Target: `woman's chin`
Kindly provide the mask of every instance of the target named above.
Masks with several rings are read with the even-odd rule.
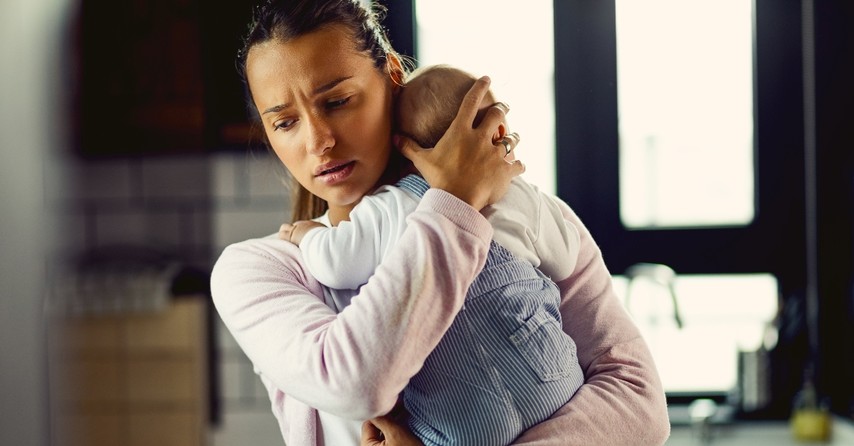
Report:
[[[360,201],[362,197],[370,193],[370,190],[361,190],[357,191],[349,188],[345,190],[337,190],[325,195],[325,199],[330,208],[351,210]]]

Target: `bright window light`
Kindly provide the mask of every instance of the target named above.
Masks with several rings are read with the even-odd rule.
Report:
[[[425,0],[416,2],[418,50],[417,59],[419,66],[441,63],[455,65],[478,76],[489,75],[492,80],[492,88],[498,99],[508,103],[511,108],[508,118],[509,127],[520,134],[521,140],[516,153],[526,166],[524,178],[546,192],[555,193],[555,179],[553,7],[552,0],[531,0],[524,2],[509,0]]]
[[[769,274],[733,274],[729,275],[677,275],[674,282],[675,293],[683,325],[681,329],[677,327],[671,298],[667,289],[659,284],[640,278],[635,279],[630,292],[627,308],[648,343],[667,392],[728,392],[736,386],[738,351],[756,351],[763,342],[776,340],[767,331],[778,310],[778,290],[776,278]],[[616,275],[613,280],[616,293],[625,304],[628,284],[626,277]]]
[[[626,228],[643,228],[747,225],[754,219],[753,80],[752,2],[748,0],[616,0],[619,128],[620,136],[620,214]]]

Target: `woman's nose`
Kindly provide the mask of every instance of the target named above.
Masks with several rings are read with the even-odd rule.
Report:
[[[322,117],[318,116],[314,116],[308,120],[308,134],[307,149],[309,153],[318,156],[323,154],[332,148],[335,142],[332,129],[328,122]]]

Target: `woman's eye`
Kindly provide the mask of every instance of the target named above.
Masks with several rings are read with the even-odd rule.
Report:
[[[347,97],[342,99],[334,100],[327,102],[327,107],[330,108],[335,109],[333,108],[338,108],[346,104],[350,101],[350,97]]]
[[[278,121],[273,124],[274,130],[287,130],[293,126],[297,120],[293,119],[286,119],[288,120],[284,120]]]

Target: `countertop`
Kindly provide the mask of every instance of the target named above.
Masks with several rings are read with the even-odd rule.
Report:
[[[689,426],[673,426],[670,439],[666,442],[667,446],[711,445],[730,446],[796,446],[815,445],[854,446],[854,421],[834,416],[832,423],[832,433],[831,440],[827,442],[802,442],[793,438],[788,421],[742,421],[725,424],[713,425],[711,443],[703,443],[696,432]]]

